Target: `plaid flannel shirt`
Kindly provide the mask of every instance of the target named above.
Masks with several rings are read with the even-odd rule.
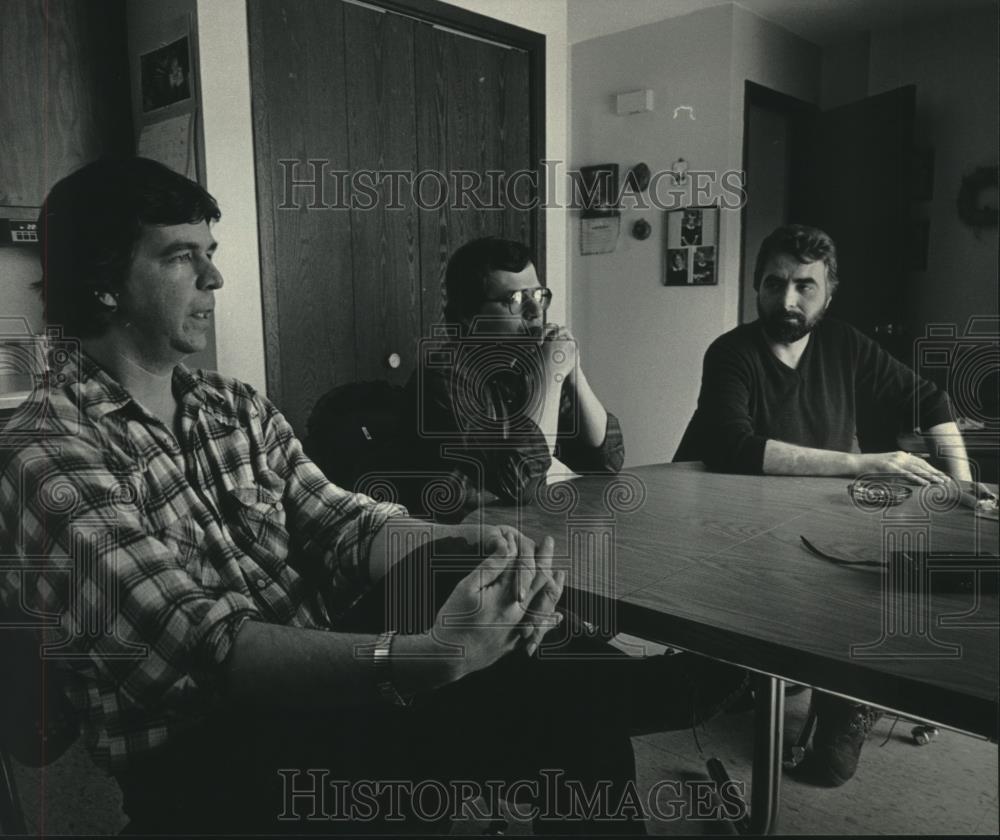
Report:
[[[413,442],[416,462],[426,471],[449,471],[458,484],[455,494],[464,503],[453,506],[459,518],[481,504],[481,490],[487,490],[507,504],[534,504],[553,460],[546,439],[526,409],[538,398],[523,370],[525,356],[512,355],[522,364],[522,371],[488,365],[498,357],[490,341],[464,352],[461,343],[445,345],[440,354],[457,359],[452,365],[427,365],[413,374],[407,386],[410,403],[415,407],[415,425],[421,432]],[[625,455],[623,432],[618,418],[608,411],[604,440],[596,447],[583,438],[580,408],[574,390],[565,381],[561,387],[555,455],[569,468],[583,474],[607,474],[621,471]],[[414,510],[419,499],[409,499]],[[421,513],[432,516],[436,511],[428,510]],[[502,353],[510,352],[507,347],[499,346]]]
[[[0,592],[8,606],[36,617],[48,653],[66,670],[69,698],[83,714],[85,739],[96,761],[113,772],[127,767],[129,757],[152,750],[205,716],[217,701],[221,667],[243,622],[252,619],[302,628],[327,628],[368,589],[368,554],[372,538],[390,516],[405,514],[405,508],[346,491],[330,483],[306,456],[283,416],[250,386],[209,372],[175,368],[171,385],[181,406],[180,441],[85,354],[67,352],[45,386],[36,389],[0,435]]]

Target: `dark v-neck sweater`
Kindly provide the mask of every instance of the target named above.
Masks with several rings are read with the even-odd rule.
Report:
[[[740,326],[717,339],[706,352],[697,411],[681,447],[713,469],[749,473],[761,473],[766,440],[773,439],[809,447],[847,452],[863,450],[872,451],[865,443],[876,436],[872,428],[928,428],[953,419],[947,394],[915,373],[853,327],[827,317],[813,331],[796,369],[781,362],[769,348],[759,321]]]

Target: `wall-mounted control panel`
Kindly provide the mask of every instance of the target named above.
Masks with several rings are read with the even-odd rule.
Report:
[[[39,244],[39,233],[37,221],[21,220],[16,220],[0,218],[0,246],[9,246],[13,245],[28,246]]]

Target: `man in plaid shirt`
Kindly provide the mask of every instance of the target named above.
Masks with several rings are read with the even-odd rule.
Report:
[[[0,592],[6,605],[58,617],[39,633],[58,663],[92,755],[122,784],[127,812],[138,832],[336,830],[344,812],[302,790],[322,779],[532,779],[549,766],[593,792],[601,779],[618,791],[635,773],[620,697],[594,688],[585,662],[540,662],[533,653],[556,617],[565,574],[553,571],[551,538],[537,546],[512,529],[431,526],[408,518],[405,510],[332,485],[306,457],[282,414],[250,386],[212,372],[187,370],[181,360],[205,347],[221,275],[213,262],[218,206],[200,186],[151,161],[135,158],[90,164],[55,185],[41,213],[43,288],[48,324],[60,327],[66,340],[50,346],[50,371],[0,437],[0,529],[4,561]],[[419,561],[430,538],[473,563],[419,631],[397,636],[363,618],[362,604],[386,599],[385,579],[398,557],[413,548]],[[641,832],[641,819],[606,822],[563,814],[558,821],[536,820],[536,830]],[[391,794],[377,799],[375,825],[394,827]]]

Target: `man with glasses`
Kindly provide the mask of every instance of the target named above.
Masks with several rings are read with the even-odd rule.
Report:
[[[452,255],[446,271],[443,334],[426,339],[421,349],[421,364],[407,387],[416,409],[417,439],[413,454],[421,480],[401,491],[410,512],[446,522],[463,517],[491,495],[508,504],[531,505],[547,482],[573,473],[617,473],[623,465],[624,448],[619,420],[604,408],[582,371],[578,346],[567,328],[546,323],[545,316],[553,295],[540,280],[528,249],[518,242],[485,237],[465,244]],[[556,610],[566,618],[546,642],[567,653],[570,661],[583,657],[594,684],[623,690],[630,703],[625,713],[632,735],[683,728],[705,722],[742,695],[747,681],[743,670],[690,654],[631,657],[609,644],[603,633],[560,604]],[[439,562],[434,574],[447,573]]]
[[[570,471],[617,473],[624,460],[623,438],[618,419],[604,409],[581,368],[577,342],[566,328],[545,322],[552,294],[539,278],[528,248],[515,241],[484,237],[465,244],[453,254],[446,271],[445,331],[444,339],[425,341],[420,367],[408,386],[416,408],[418,464],[447,472],[453,481],[446,506],[423,512],[437,520],[462,515],[478,505],[485,491],[513,504],[529,504],[546,481]]]

